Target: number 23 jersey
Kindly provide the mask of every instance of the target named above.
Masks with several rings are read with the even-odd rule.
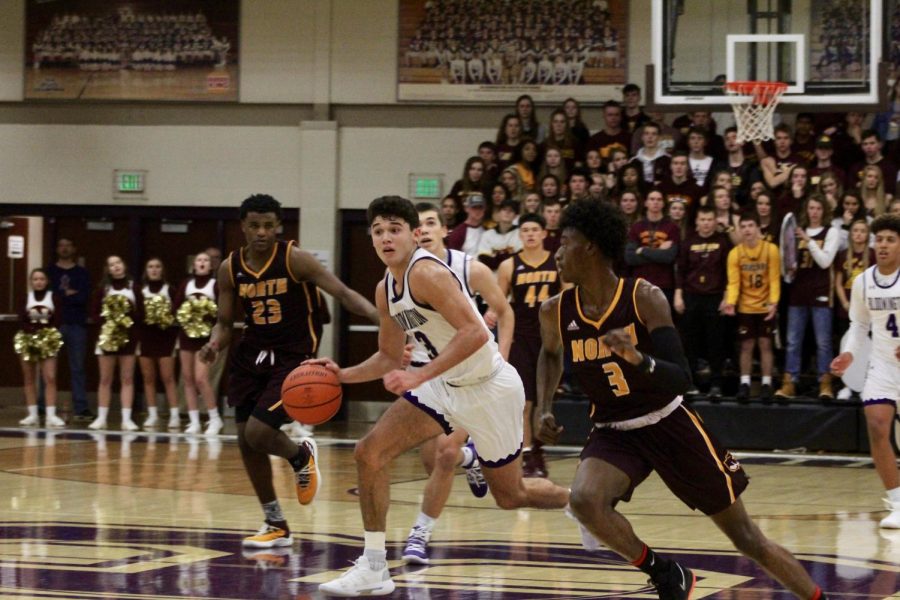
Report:
[[[562,291],[558,304],[560,336],[567,356],[572,361],[572,370],[582,389],[588,396],[592,404],[590,418],[594,423],[610,423],[637,418],[660,409],[672,402],[676,395],[657,392],[651,384],[652,374],[647,374],[614,353],[602,342],[602,338],[612,329],[623,329],[631,336],[632,342],[639,352],[654,355],[653,343],[636,307],[635,294],[640,279],[620,278],[614,298],[606,312],[597,322],[585,317],[581,307],[579,287]]]
[[[271,255],[259,271],[254,271],[245,261],[243,248],[230,254],[228,258],[231,279],[244,311],[246,328],[243,333],[242,342],[259,349],[284,349],[303,354],[315,354],[319,344],[319,337],[316,333],[318,315],[316,290],[313,283],[299,280],[291,270],[289,258],[295,242],[278,240],[274,246]]]

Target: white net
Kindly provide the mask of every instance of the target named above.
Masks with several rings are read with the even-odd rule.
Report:
[[[730,82],[725,85],[725,91],[729,95],[737,125],[737,139],[738,143],[753,142],[760,142],[773,139],[774,135],[773,126],[773,113],[782,95],[787,88],[786,84],[774,82]]]

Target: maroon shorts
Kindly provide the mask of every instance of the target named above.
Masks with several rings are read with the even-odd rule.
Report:
[[[251,415],[275,428],[292,420],[287,414],[281,404],[281,386],[287,375],[303,361],[316,356],[310,354],[293,352],[289,349],[280,349],[270,350],[265,354],[259,349],[240,342],[230,357],[231,365],[227,394],[229,404],[235,407],[235,421],[239,423],[246,422]]]
[[[631,480],[629,490],[618,500],[629,501],[634,489],[655,470],[669,489],[685,504],[708,515],[716,514],[732,505],[748,485],[748,477],[737,460],[732,457],[705,428],[697,414],[683,405],[656,424],[628,431],[622,431],[605,428],[592,430],[581,454],[581,459],[598,458],[622,470]]]
[[[537,362],[541,347],[541,338],[534,339],[528,338],[514,338],[510,348],[509,363],[515,368],[523,382],[526,401],[537,402]]]
[[[767,321],[765,319],[766,313],[737,313],[737,334],[739,340],[745,340],[761,338],[771,338],[774,333],[774,329],[777,324],[777,317]]]
[[[139,330],[139,340],[140,356],[147,358],[160,358],[173,356],[178,331],[174,326],[164,330],[154,326],[143,325]]]
[[[208,342],[210,338],[209,336],[198,338],[190,338],[182,329],[178,335],[178,340],[179,350],[182,351],[198,352]]]

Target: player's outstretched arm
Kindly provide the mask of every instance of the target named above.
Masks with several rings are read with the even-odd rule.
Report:
[[[488,267],[483,264],[472,261],[470,268],[470,282],[472,286],[472,291],[480,295],[488,305],[490,311],[495,315],[497,322],[499,351],[506,361],[508,358],[513,336],[515,323],[514,313],[501,286]],[[513,259],[507,259],[501,266],[505,265]]]
[[[233,330],[234,316],[235,290],[230,269],[230,259],[222,262],[218,269],[216,283],[218,287],[217,321],[212,330],[209,341],[199,350],[199,356],[202,361],[209,363],[214,362],[218,352],[228,347],[231,342]]]
[[[852,363],[855,355],[859,354],[861,346],[869,333],[870,325],[870,316],[864,298],[865,277],[859,276],[854,279],[851,291],[850,308],[848,312],[850,319],[850,326],[848,330],[848,338],[845,350],[833,359],[830,368],[835,375],[842,376]]]
[[[555,393],[563,373],[563,357],[564,351],[559,329],[559,303],[562,295],[557,295],[543,302],[540,309],[540,320],[542,347],[538,356],[537,369],[537,401],[534,413],[539,422],[532,424],[536,439],[551,445],[557,442],[563,428],[557,425],[552,410]]]
[[[691,385],[691,374],[678,332],[674,328],[668,301],[660,289],[647,282],[642,280],[639,285],[636,295],[636,308],[651,336],[655,352],[654,357],[638,351],[632,342],[631,336],[622,329],[616,329],[607,333],[603,341],[615,353],[634,365],[638,365],[648,374],[653,375],[650,379],[659,391],[670,392],[674,395],[685,394]]]
[[[350,312],[367,318],[377,325],[380,321],[379,314],[375,307],[360,294],[347,286],[332,273],[325,269],[318,260],[310,253],[296,248],[292,248],[290,259],[291,270],[298,278],[314,282],[317,286],[336,299]]]
[[[341,369],[334,361],[329,358],[311,359],[302,364],[319,364],[335,372],[342,383],[357,383],[375,380],[396,369],[401,369],[406,366],[404,362],[408,363],[409,356],[405,354],[405,345],[406,337],[405,333],[390,317],[385,294],[385,281],[381,280],[376,289],[376,301],[379,318],[379,330],[378,351],[364,361],[354,366]]]

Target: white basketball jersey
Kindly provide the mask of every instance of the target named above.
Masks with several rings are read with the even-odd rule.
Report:
[[[854,288],[858,285],[863,286],[863,299],[868,310],[872,341],[871,357],[893,357],[894,353],[900,342],[900,270],[887,277],[877,273],[877,266],[872,266],[854,281]]]
[[[216,281],[214,278],[210,278],[206,285],[201,288],[196,285],[196,279],[192,277],[186,285],[185,294],[185,298],[200,297],[204,296],[213,301],[216,301],[215,287]]]
[[[473,258],[461,251],[448,249],[446,263],[450,268],[464,284],[465,290],[469,297],[474,297],[469,281],[470,263]],[[414,345],[412,356],[412,367],[420,367],[431,360],[428,349],[416,338],[410,336],[410,340]]]
[[[149,299],[155,296],[160,296],[169,297],[169,287],[168,283],[164,283],[158,293],[154,293],[150,290],[149,286],[145,285],[142,289],[142,294],[145,300]]]
[[[34,291],[29,291],[25,308],[30,322],[34,324],[48,324],[52,319],[55,309],[52,293],[48,290],[46,291],[42,300],[37,301]]]
[[[473,298],[467,292],[467,287],[463,279],[445,263],[421,247],[414,252],[404,274],[403,281],[398,283],[389,272],[386,276],[386,292],[390,315],[403,330],[425,348],[429,359],[434,359],[444,350],[457,331],[441,314],[429,306],[419,304],[413,299],[414,291],[409,289],[408,274],[417,262],[424,260],[432,260],[450,270],[465,295],[473,312],[490,335],[479,314]],[[441,379],[452,385],[465,385],[485,379],[501,368],[504,362],[498,351],[492,335],[487,343],[466,359],[441,374]]]

